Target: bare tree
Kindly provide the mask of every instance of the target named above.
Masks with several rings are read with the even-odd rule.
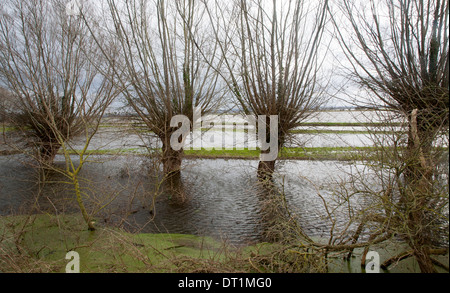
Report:
[[[302,121],[318,108],[323,102],[322,89],[319,84],[320,54],[325,52],[326,47],[322,47],[322,38],[327,16],[328,1],[287,1],[235,0],[231,5],[216,1],[215,5],[210,5],[208,10],[212,26],[216,37],[220,42],[221,52],[226,59],[222,74],[235,97],[238,105],[246,115],[254,115],[257,122],[259,115],[266,115],[267,120],[258,122],[267,125],[264,141],[270,137],[271,116],[279,116],[275,122],[278,127],[278,149],[282,148],[288,140],[291,130],[301,125]],[[272,177],[276,161],[260,161],[258,168],[258,177],[264,180]]]
[[[385,194],[393,201],[399,198],[395,205],[402,211],[406,225],[402,226],[401,232],[411,247],[420,267],[423,272],[433,272],[434,268],[430,255],[431,240],[428,228],[438,216],[432,212],[439,196],[436,186],[436,180],[438,163],[434,145],[438,133],[448,129],[449,95],[449,49],[448,36],[449,2],[437,0],[403,1],[386,0],[361,2],[348,0],[341,3],[340,10],[344,16],[343,23],[338,17],[333,18],[336,28],[335,32],[345,55],[352,67],[351,77],[374,97],[374,106],[388,107],[406,117],[408,135],[405,143],[399,142],[394,147],[396,154],[395,158],[400,164],[396,167],[397,189],[392,186],[386,186]],[[400,196],[393,195],[393,190],[397,190]],[[345,31],[344,27],[350,27],[349,31]]]
[[[0,87],[0,122],[4,122],[6,119],[8,115],[8,114],[12,109],[11,105],[12,101],[12,97],[10,93],[5,89]]]
[[[63,174],[74,188],[77,203],[90,231],[95,229],[84,203],[85,194],[80,185],[80,172],[89,157],[87,152],[90,142],[97,131],[104,113],[119,91],[105,76],[109,75],[108,64],[102,62],[102,55],[93,41],[83,19],[77,15],[68,14],[66,7],[67,1],[58,0],[40,1],[27,1],[11,0],[5,5],[7,9],[0,22],[0,76],[4,84],[13,94],[14,111],[18,113],[13,120],[17,127],[22,130],[23,135],[40,149],[36,157],[43,170],[50,169]],[[65,169],[60,169],[52,164],[57,152],[62,150],[65,160]],[[83,134],[85,139],[82,150],[76,150],[72,147],[71,139]],[[78,157],[78,163],[72,157],[74,152]],[[85,10],[89,7],[76,7]]]
[[[51,164],[62,143],[86,131],[85,125],[102,114],[109,103],[112,89],[108,80],[99,74],[102,63],[97,47],[90,36],[83,20],[75,16],[71,16],[66,13],[66,1],[60,0],[41,1],[37,0],[28,1],[10,0],[4,3],[4,12],[0,18],[0,77],[3,84],[14,96],[14,106],[17,113],[14,122],[38,149],[43,162]],[[108,70],[103,68],[103,72]]]
[[[149,1],[145,0],[135,0],[123,2],[107,0],[106,5],[108,23],[104,27],[112,27],[107,33],[109,38],[114,38],[117,42],[120,58],[111,58],[108,52],[104,51],[105,56],[114,67],[112,78],[118,84],[125,89],[124,94],[128,103],[134,110],[150,131],[154,132],[162,143],[162,162],[165,176],[174,176],[179,174],[182,161],[183,149],[173,150],[170,144],[171,135],[179,128],[171,125],[172,117],[179,115],[185,115],[193,120],[193,107],[201,108],[202,115],[215,110],[222,94],[219,87],[218,74],[209,68],[203,58],[210,58],[211,63],[217,50],[217,46],[213,38],[209,38],[203,23],[204,9],[193,0],[166,1],[162,0]],[[204,54],[200,54],[198,45],[205,49]]]

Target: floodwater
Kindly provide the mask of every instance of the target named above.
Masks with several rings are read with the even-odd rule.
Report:
[[[132,232],[148,233],[153,232],[192,234],[210,236],[237,244],[245,244],[259,241],[264,231],[262,208],[265,196],[257,184],[256,174],[257,160],[211,159],[183,160],[180,190],[186,199],[182,204],[173,200],[173,193],[166,190],[161,184],[161,166],[154,160],[144,155],[116,155],[90,156],[90,162],[85,165],[80,175],[86,203],[90,212],[96,214],[97,225],[120,226]],[[348,220],[347,213],[337,212],[331,219],[326,215],[339,200],[335,195],[342,183],[351,175],[365,170],[365,166],[352,162],[322,161],[281,161],[277,161],[276,183],[285,195],[287,204],[292,213],[296,215],[300,226],[309,237],[328,237],[333,219],[336,230],[343,228]],[[45,173],[45,185],[39,184],[43,178],[32,164],[34,160],[24,155],[0,155],[0,215],[6,215],[33,212],[66,213],[79,211],[74,200],[74,191],[69,179],[54,171]],[[161,147],[156,138],[149,133],[131,132],[120,128],[106,127],[96,134],[89,147],[90,150],[108,150],[135,149],[145,152],[146,148]],[[372,136],[362,133],[324,133],[320,134],[298,134],[287,146],[308,147],[371,146],[375,143]],[[358,123],[382,121],[375,111],[334,111],[318,113],[306,122],[343,122]],[[212,130],[207,134],[206,147],[242,147],[243,132]],[[361,129],[333,126],[321,130],[342,130],[365,131]],[[62,155],[55,158],[56,166],[64,168],[65,164]],[[71,145],[75,150],[83,148],[83,140],[78,140]],[[244,122],[235,117],[228,117],[227,128],[233,120],[238,124]],[[448,147],[448,133],[439,144]],[[12,136],[10,143],[20,145],[20,140]],[[248,146],[256,146],[256,140],[250,140]],[[0,151],[8,145],[0,143]],[[448,179],[448,157],[446,172]],[[400,122],[393,118],[390,122]],[[371,183],[367,177],[365,184]]]
[[[399,134],[394,132],[401,130],[398,126],[386,126],[382,124],[374,127],[373,123],[402,123],[404,119],[388,112],[384,113],[373,111],[322,111],[310,116],[303,122],[308,123],[370,123],[370,126],[302,126],[297,130],[306,130],[307,133],[293,134],[286,143],[286,147],[369,147],[377,145],[388,145],[399,140]],[[256,136],[252,135],[253,125],[244,125],[247,121],[240,115],[224,115],[216,117],[210,115],[203,117],[205,124],[202,128],[201,146],[205,148],[228,149],[249,147],[247,148],[255,148],[259,146]],[[90,150],[132,150],[136,152],[145,152],[149,148],[161,148],[161,142],[154,134],[134,129],[119,119],[114,118],[108,119],[104,122],[125,125],[125,127],[110,127],[100,128],[89,145]],[[0,138],[0,152],[9,149],[11,144],[21,149],[25,146],[11,131]],[[449,147],[448,132],[437,138],[435,146]],[[70,147],[76,150],[83,149],[85,139],[81,138],[70,143]],[[186,138],[185,149],[191,148],[193,139],[192,134]],[[251,134],[244,134],[243,128],[249,129]],[[211,124],[216,118],[218,122],[210,129]],[[375,134],[369,134],[369,131],[375,131]],[[406,136],[402,135],[405,142]],[[204,128],[210,128],[207,132]]]
[[[398,142],[400,139],[407,140],[406,135],[397,133],[401,128],[397,126],[386,126],[385,123],[404,123],[404,119],[389,112],[363,111],[352,110],[354,111],[324,111],[315,113],[305,120],[306,125],[296,129],[307,132],[291,135],[285,145],[287,147],[370,147],[377,145],[392,145],[394,141]],[[202,118],[204,122],[201,133],[201,147],[206,148],[226,149],[241,148],[254,148],[259,147],[259,143],[251,123],[240,115],[231,115],[213,116],[209,115]],[[93,150],[100,150],[105,149],[109,150],[132,149],[145,152],[146,148],[161,148],[161,143],[158,138],[150,133],[111,128],[103,128],[96,134],[89,147]],[[437,138],[435,146],[449,147],[448,133]],[[325,125],[321,126],[308,126],[308,123],[350,123],[350,126]],[[185,149],[192,148],[194,139],[200,137],[191,134],[186,138]],[[75,149],[80,149],[84,147],[82,140],[71,145]],[[369,123],[370,126],[351,126],[352,123]],[[249,130],[250,134],[245,134],[244,129]],[[377,127],[376,123],[381,123]]]
[[[142,156],[95,156],[93,161],[85,166],[80,177],[84,178],[83,185],[84,189],[89,196],[86,201],[90,211],[95,211],[98,207],[110,203],[98,213],[96,218],[99,225],[119,225],[132,232],[150,233],[154,232],[192,234],[210,236],[237,244],[243,244],[255,242],[261,239],[263,228],[261,209],[265,196],[257,186],[256,171],[258,160],[232,160],[214,159],[184,160],[182,174],[183,189],[186,199],[183,203],[174,202],[163,188],[158,189],[158,167],[155,162]],[[347,163],[303,161],[279,161],[276,177],[284,189],[288,205],[299,218],[300,225],[309,236],[327,236],[329,229],[325,216],[322,198],[330,198],[333,184],[345,178],[354,166]],[[0,215],[15,214],[32,210],[39,212],[77,212],[72,185],[61,183],[66,179],[58,174],[47,174],[48,184],[39,188],[38,175],[29,164],[29,159],[22,155],[0,156]],[[55,164],[63,168],[64,164],[62,156],[57,156]]]

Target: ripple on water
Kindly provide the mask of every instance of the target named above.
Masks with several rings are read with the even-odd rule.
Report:
[[[97,156],[90,158],[96,162],[85,165],[81,175],[87,181],[82,183],[91,196],[90,208],[96,207],[95,203],[105,203],[115,198],[109,206],[102,210],[102,215],[98,217],[99,223],[118,224],[133,232],[149,233],[153,232],[191,234],[211,236],[237,244],[243,244],[260,240],[263,229],[261,221],[261,208],[263,200],[256,187],[256,170],[258,162],[254,160],[233,160],[215,159],[185,160],[183,164],[182,179],[184,190],[187,200],[182,204],[174,204],[164,192],[156,192],[160,167],[149,159],[139,156]],[[277,176],[278,182],[283,182],[287,203],[298,217],[301,226],[309,236],[327,236],[330,227],[322,200],[333,202],[333,189],[339,180],[345,180],[350,172],[360,167],[348,163],[327,161],[278,161]],[[36,173],[27,163],[27,158],[20,155],[0,156],[0,215],[15,214],[22,207],[37,206],[40,211],[54,211],[55,207],[60,211],[77,212],[78,210],[73,200],[73,192],[69,187],[59,183],[53,183],[46,186],[36,204]],[[56,174],[50,174],[48,179],[57,181],[63,179]],[[345,214],[337,218],[339,226],[346,221]],[[59,155],[56,159],[58,165],[62,167],[64,163],[63,158]]]

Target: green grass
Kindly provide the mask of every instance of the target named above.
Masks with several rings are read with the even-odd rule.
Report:
[[[377,160],[377,147],[308,147],[302,148],[300,147],[290,148],[284,147],[279,152],[278,159],[307,160],[339,160],[343,161],[356,160]],[[259,159],[260,153],[260,149],[252,150],[247,149],[239,150],[206,149],[202,148],[201,150],[196,150],[184,149],[184,157],[195,159],[199,158],[210,159],[249,159],[254,160]],[[155,152],[159,152],[162,150],[157,148],[146,149],[142,148],[126,148],[122,149],[109,149],[87,150],[85,155],[147,155],[148,151]],[[79,150],[69,150],[68,153],[72,155],[79,155]],[[435,150],[445,151],[449,149],[441,147]],[[61,149],[58,154],[64,154]]]
[[[237,249],[208,237],[179,234],[131,234],[115,228],[98,227],[96,231],[87,231],[85,223],[80,215],[72,214],[62,214],[57,215],[41,214],[29,216],[0,216],[0,271],[4,273],[31,272],[64,273],[69,260],[65,259],[67,252],[76,251],[80,257],[80,273],[164,273],[183,272],[187,273],[198,272],[239,272],[244,273],[289,271],[292,266],[305,267],[302,272],[312,272],[323,269],[323,256],[315,252],[296,247],[279,243],[259,243]],[[361,257],[363,252],[363,248],[354,250],[354,257],[349,261],[344,261],[341,254],[329,253],[328,258],[329,272],[361,273]],[[409,248],[406,244],[392,239],[370,247],[372,251],[380,252],[381,262]],[[418,265],[412,257],[391,267],[390,272],[419,272]],[[448,264],[448,254],[436,257],[440,262]],[[316,243],[323,243],[327,239],[317,238]],[[307,268],[304,264],[312,266]]]
[[[251,159],[259,157],[260,151],[258,150],[250,150],[246,149],[242,150],[226,150],[206,149],[199,150],[184,150],[185,155],[189,157],[212,158],[247,158]]]
[[[279,152],[278,159],[314,160],[356,160],[369,158],[375,154],[376,148],[374,147],[318,147],[300,148],[284,148]],[[253,150],[245,149],[241,150],[203,149],[199,150],[184,150],[184,154],[186,158],[196,158],[215,159],[219,158],[230,159],[258,159],[260,155],[260,149]],[[143,155],[147,154],[147,150],[140,148],[130,148],[128,149],[116,149],[88,150],[85,155],[125,155],[129,154],[136,155]],[[69,154],[75,155],[79,152],[70,149]],[[159,152],[162,149],[151,149],[151,151]],[[63,154],[60,149],[60,154]]]
[[[170,234],[132,234],[116,229],[100,228],[92,232],[87,230],[81,216],[75,215],[42,215],[24,216],[0,217],[0,251],[8,252],[9,258],[5,259],[0,258],[0,271],[6,272],[11,271],[15,272],[20,268],[25,271],[65,272],[65,267],[68,262],[65,258],[66,252],[75,251],[80,254],[80,271],[85,273],[96,272],[168,272],[177,270],[173,260],[180,257],[187,257],[195,259],[203,259],[213,257],[219,260],[217,255],[221,248],[222,244],[208,237],[200,237],[192,235]]]
[[[4,126],[0,126],[0,133],[1,133],[5,132],[4,133],[13,131],[17,131],[18,129],[16,127],[8,126],[2,125]]]
[[[65,272],[66,266],[69,261],[65,259],[66,253],[70,251],[76,251],[80,257],[80,273],[87,273],[145,273],[200,272],[240,272],[253,273],[262,271],[267,272],[280,260],[276,260],[276,255],[286,250],[282,246],[275,244],[262,243],[237,249],[222,242],[217,241],[209,237],[179,234],[130,234],[118,229],[102,227],[98,227],[97,231],[87,231],[81,216],[64,214],[58,215],[41,214],[30,216],[16,216],[0,217],[0,256],[5,253],[8,257],[4,258],[0,257],[0,272],[54,272],[58,273]],[[312,260],[320,257],[311,255]],[[298,261],[306,261],[304,257]],[[286,267],[291,264],[283,263]]]
[[[362,159],[364,154],[372,153],[376,149],[372,147],[323,147],[319,148],[283,148],[279,153],[278,159],[288,159],[309,160],[313,159],[318,160],[343,160]],[[208,158],[237,158],[258,159],[260,154],[260,150],[209,150],[204,149],[200,150],[185,150],[185,155],[189,157]]]

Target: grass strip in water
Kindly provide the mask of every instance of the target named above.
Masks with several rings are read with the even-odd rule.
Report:
[[[325,147],[289,148],[285,147],[279,152],[278,159],[305,160],[341,160],[345,161],[352,160],[375,160],[377,148],[375,147]],[[260,149],[252,150],[245,149],[241,150],[203,149],[199,150],[184,150],[184,156],[187,158],[197,159],[195,158],[214,159],[250,159],[254,160],[259,159],[260,153]],[[94,150],[89,150],[85,153],[88,155],[146,155],[149,151],[157,153],[161,151],[161,149],[127,148],[129,149],[114,149],[110,150],[106,149]],[[70,150],[69,153],[75,155],[79,153],[74,150]]]
[[[15,127],[11,126],[7,126],[3,125],[4,126],[0,126],[0,133],[5,133],[10,132],[17,131],[19,130]]]
[[[303,148],[287,148],[285,147],[279,152],[278,159],[307,160],[357,160],[368,159],[375,156],[376,147],[335,147]],[[200,158],[228,158],[251,159],[258,159],[260,154],[260,150],[214,150],[216,149],[208,150],[203,149],[201,150],[185,150],[185,154],[187,157]]]

